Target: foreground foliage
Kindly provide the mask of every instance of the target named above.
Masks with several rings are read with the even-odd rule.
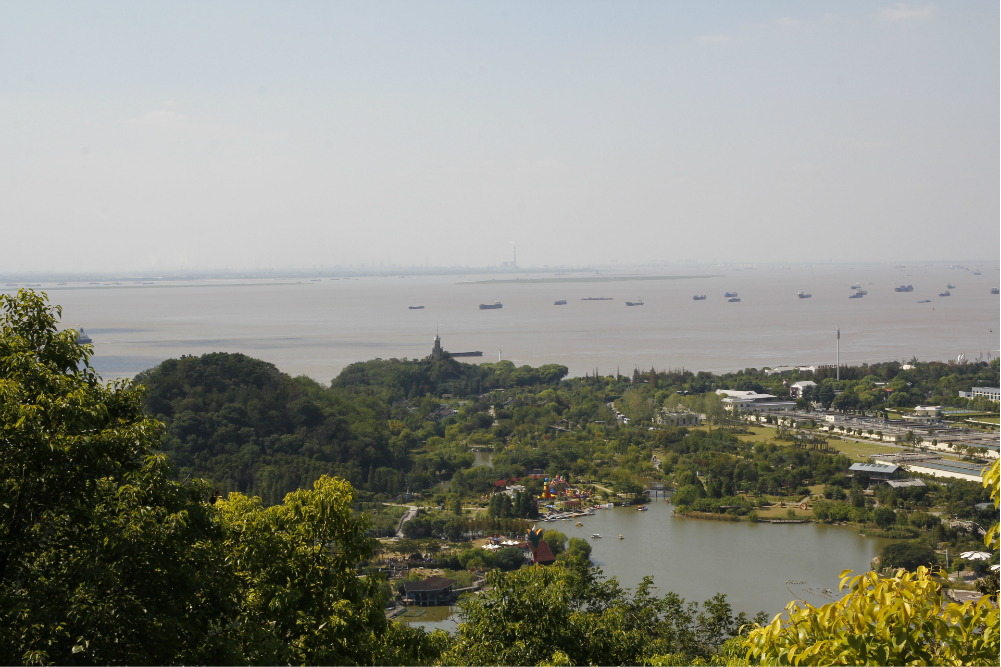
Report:
[[[446,664],[484,664],[507,665],[546,664],[584,665],[589,664],[641,665],[658,655],[673,655],[689,664],[694,660],[706,661],[714,657],[726,641],[738,635],[741,627],[751,622],[745,614],[734,614],[724,595],[718,595],[702,604],[688,603],[674,593],[656,597],[652,579],[646,577],[632,595],[622,589],[615,578],[607,579],[599,571],[575,559],[549,566],[525,568],[512,573],[488,575],[491,588],[460,604],[460,624],[454,643],[441,660]]]
[[[351,512],[354,491],[347,482],[322,476],[310,490],[292,493],[282,505],[263,509],[260,500],[233,494],[220,503],[203,481],[177,482],[167,458],[157,451],[162,427],[143,415],[140,392],[124,381],[103,385],[87,364],[89,347],[77,343],[75,332],[57,332],[56,310],[48,308],[44,296],[22,290],[17,297],[4,296],[0,328],[0,661],[4,664],[178,664],[316,663],[391,664],[431,662],[440,654],[445,639],[387,622],[377,581],[357,577],[353,568],[372,551],[366,523]]]
[[[998,599],[983,595],[979,601],[960,604],[948,600],[940,580],[927,568],[920,566],[914,573],[899,569],[893,578],[881,578],[874,572],[850,578],[850,570],[842,572],[841,588],[851,591],[839,601],[818,608],[808,604],[804,608],[793,602],[788,607],[789,619],[784,621],[777,615],[770,625],[752,630],[748,640],[748,658],[763,664],[823,665],[840,664],[919,665],[995,665],[1001,652]],[[998,476],[999,462],[984,471],[984,486],[989,487],[996,509],[999,500]],[[995,524],[983,539],[987,548],[995,548],[999,527]]]

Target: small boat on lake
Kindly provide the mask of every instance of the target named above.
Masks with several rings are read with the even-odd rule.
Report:
[[[593,539],[600,539],[603,537],[599,534],[595,533],[596,534],[592,534],[591,537]]]
[[[588,301],[596,301],[613,300],[613,298],[611,297],[586,297],[581,299],[581,300]]]
[[[947,297],[951,296],[951,292],[947,290],[948,291],[943,292],[938,294],[938,296],[943,297]]]
[[[644,304],[641,298],[637,297],[638,298],[634,301],[627,301],[626,300],[625,305],[630,306],[640,306],[644,305]]]
[[[797,294],[798,298],[803,299],[812,297],[812,294],[803,292],[804,291],[799,291]]]
[[[479,309],[499,309],[503,307],[500,301],[496,301],[492,304],[479,304]]]
[[[693,298],[693,300],[706,300],[707,296],[705,295],[694,295]]]
[[[554,305],[567,305],[567,300],[565,299],[559,299],[554,302]]]
[[[735,292],[724,292],[724,297],[737,297],[739,293]]]
[[[924,299],[926,300],[920,300],[916,303],[929,303],[932,301],[928,299]]]
[[[947,284],[947,289],[955,289],[956,287],[956,286],[951,284]]]
[[[913,291],[913,286],[911,285],[902,285],[893,289],[896,292],[909,292]]]
[[[742,299],[735,297],[733,297],[728,299],[728,302],[734,303],[736,302],[740,302],[741,300]]]
[[[618,537],[619,540],[623,540],[624,538],[622,534],[621,533]]]
[[[414,310],[419,309],[424,309],[424,307],[423,305],[420,305],[416,306],[408,306],[408,309]]]
[[[640,505],[638,506],[637,507],[637,511],[647,511],[648,509],[649,508],[645,505]]]
[[[575,527],[583,527],[583,526],[582,522],[579,522],[579,521],[575,523]]]

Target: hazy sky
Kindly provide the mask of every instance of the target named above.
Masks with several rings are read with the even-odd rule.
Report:
[[[513,241],[521,265],[666,260],[773,261],[997,258],[999,244],[999,2],[631,2],[37,2],[0,3],[0,271],[175,269],[370,263],[490,265],[510,259]]]

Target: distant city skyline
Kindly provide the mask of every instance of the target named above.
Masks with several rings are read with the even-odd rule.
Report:
[[[355,266],[497,267],[514,259],[524,268],[587,266],[738,263],[995,261],[1001,244],[998,3],[801,2],[709,2],[242,3],[12,2],[0,4],[0,125],[1,275],[140,274]]]

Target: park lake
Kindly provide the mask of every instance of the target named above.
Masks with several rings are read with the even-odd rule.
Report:
[[[689,601],[703,602],[718,592],[726,594],[733,609],[753,614],[761,609],[771,615],[781,612],[789,601],[799,598],[817,606],[838,598],[838,575],[843,569],[866,572],[874,555],[891,540],[862,537],[853,528],[811,523],[799,524],[774,524],[699,520],[672,516],[672,505],[655,498],[644,513],[633,507],[615,507],[581,519],[584,527],[575,527],[572,520],[538,524],[543,527],[559,530],[569,537],[586,537],[593,546],[592,562],[608,576],[615,576],[624,587],[634,588],[646,575],[652,576],[661,595],[671,590]],[[431,629],[455,630],[458,621],[454,607],[411,608],[401,621]],[[594,533],[602,535],[602,539],[590,539]]]

